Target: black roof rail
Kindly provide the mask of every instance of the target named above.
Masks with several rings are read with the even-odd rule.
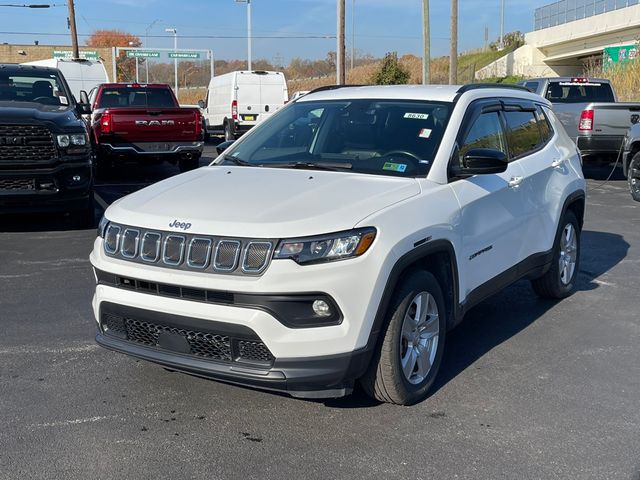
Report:
[[[343,85],[328,85],[320,87],[317,88],[310,91],[309,94],[324,91],[332,90],[349,87],[359,87],[368,86],[366,85],[350,85],[345,84]]]
[[[491,83],[474,83],[470,84],[464,85],[458,89],[456,93],[461,94],[470,91],[479,89],[494,88],[502,88],[519,90],[524,91],[531,92],[528,88],[520,85],[511,84]]]

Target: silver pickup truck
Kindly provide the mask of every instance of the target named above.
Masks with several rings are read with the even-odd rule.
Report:
[[[640,103],[619,103],[610,82],[606,79],[586,78],[555,77],[529,79],[519,83],[550,101],[557,116],[561,121],[570,137],[574,139],[585,161],[607,161],[616,160],[620,154],[626,133],[630,126],[640,122]]]
[[[628,131],[624,143],[624,150],[622,162],[623,172],[627,178],[631,195],[634,200],[640,202],[640,123],[632,126]]]

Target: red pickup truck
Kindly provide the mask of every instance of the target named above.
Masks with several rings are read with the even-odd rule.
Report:
[[[169,85],[162,84],[109,83],[98,86],[89,94],[92,106],[91,125],[92,140],[95,147],[98,169],[103,170],[113,167],[116,163],[134,160],[149,163],[167,161],[179,165],[181,173],[198,167],[203,148],[203,141],[202,116],[198,108],[181,108]]]

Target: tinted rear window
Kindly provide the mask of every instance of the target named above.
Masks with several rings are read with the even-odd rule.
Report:
[[[614,96],[610,85],[606,83],[594,82],[585,83],[559,82],[550,82],[546,94],[546,98],[553,103],[576,103],[599,102],[614,102]]]
[[[106,87],[102,92],[97,108],[113,108],[111,107],[125,108],[129,107],[134,108],[144,108],[148,107],[159,108],[170,108],[177,107],[169,89],[157,88],[112,87]]]

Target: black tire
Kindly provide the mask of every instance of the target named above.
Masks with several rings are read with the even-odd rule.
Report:
[[[575,215],[571,210],[567,210],[560,222],[553,248],[553,255],[551,267],[544,275],[531,281],[533,289],[537,295],[543,298],[561,299],[570,295],[574,290],[579,270],[580,260],[580,227],[577,219]],[[571,251],[564,252],[562,246],[562,237],[567,235],[567,228],[572,228],[575,235],[575,251],[572,247]],[[566,271],[561,267],[561,260],[570,254],[575,258],[575,264],[572,272],[568,275]]]
[[[225,141],[232,141],[236,139],[235,136],[231,122],[227,121],[225,121],[224,126],[224,137]]]
[[[633,157],[628,167],[627,177],[630,193],[634,201],[640,202],[640,151],[633,156]]]
[[[416,271],[405,278],[396,288],[388,310],[385,327],[381,332],[381,338],[368,369],[360,381],[363,388],[370,396],[380,401],[402,405],[412,405],[425,399],[436,378],[443,355],[446,332],[446,312],[443,294],[437,280],[431,273],[424,271]],[[402,359],[408,349],[403,340],[403,328],[405,317],[416,305],[415,301],[421,293],[428,293],[435,302],[438,318],[430,317],[437,323],[437,333],[435,351],[430,369],[423,379],[414,383],[409,380],[403,372]],[[412,374],[416,374],[417,363],[416,363]],[[434,331],[436,326],[432,324]],[[430,323],[428,319],[425,323]]]
[[[200,155],[195,155],[191,158],[181,158],[178,164],[180,173],[182,173],[198,168],[199,166]]]

